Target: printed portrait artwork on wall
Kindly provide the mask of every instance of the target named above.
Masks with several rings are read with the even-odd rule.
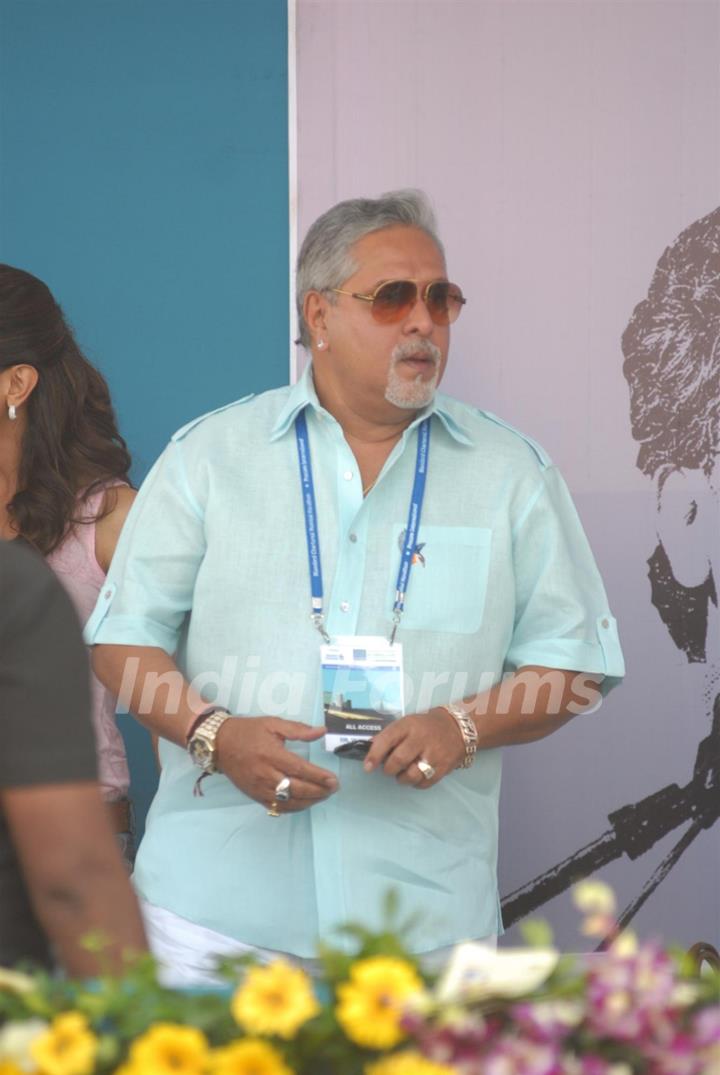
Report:
[[[632,437],[640,444],[636,466],[655,483],[657,495],[657,545],[648,558],[649,597],[673,642],[690,663],[706,664],[704,701],[708,717],[708,733],[698,745],[693,774],[678,772],[677,781],[636,803],[626,805],[607,816],[611,826],[599,838],[503,899],[503,916],[507,927],[567,889],[570,885],[624,855],[635,861],[675,829],[681,829],[681,836],[619,918],[623,926],[630,921],[702,831],[711,828],[720,816],[720,620],[717,589],[720,569],[720,207],[687,227],[660,257],[646,297],[636,306],[622,337],[623,369],[629,388]]]

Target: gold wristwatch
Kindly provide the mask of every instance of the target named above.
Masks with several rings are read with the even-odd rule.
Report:
[[[230,716],[229,711],[221,707],[212,707],[199,715],[194,722],[187,737],[187,750],[191,759],[202,771],[202,776],[208,776],[219,771],[217,764],[216,747],[216,740],[220,728]]]

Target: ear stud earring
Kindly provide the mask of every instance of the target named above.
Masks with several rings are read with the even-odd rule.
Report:
[[[317,346],[318,350],[323,350],[325,346],[325,342],[323,339],[319,338],[317,341]]]

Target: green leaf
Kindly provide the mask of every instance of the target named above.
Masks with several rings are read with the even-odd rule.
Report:
[[[383,896],[382,911],[387,930],[392,930],[393,926],[399,914],[400,897],[396,889],[390,887]]]
[[[553,946],[553,933],[551,928],[547,922],[543,920],[530,920],[519,924],[520,931],[526,943],[533,948],[547,948]]]

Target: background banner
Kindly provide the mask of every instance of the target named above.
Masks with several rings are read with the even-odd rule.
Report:
[[[0,260],[30,271],[46,281],[60,301],[86,355],[108,378],[123,434],[133,455],[135,479],[139,484],[173,432],[194,417],[244,395],[287,382],[289,328],[286,303],[288,270],[287,11],[282,0],[65,0],[0,0]],[[121,717],[120,725],[130,742],[133,797],[141,825],[158,776],[148,738],[136,721]]]
[[[469,299],[454,336],[444,389],[500,416],[540,440],[567,478],[604,576],[624,644],[629,676],[597,714],[576,720],[545,742],[506,750],[502,806],[501,885],[508,920],[533,911],[550,918],[563,947],[581,947],[567,891],[572,879],[594,871],[610,882],[644,934],[658,932],[687,943],[720,935],[720,735],[716,584],[713,569],[720,539],[717,471],[720,395],[720,6],[713,2],[462,2],[458,0],[297,0],[298,179],[300,236],[318,214],[339,199],[413,185],[427,190],[436,205],[451,272]]]

